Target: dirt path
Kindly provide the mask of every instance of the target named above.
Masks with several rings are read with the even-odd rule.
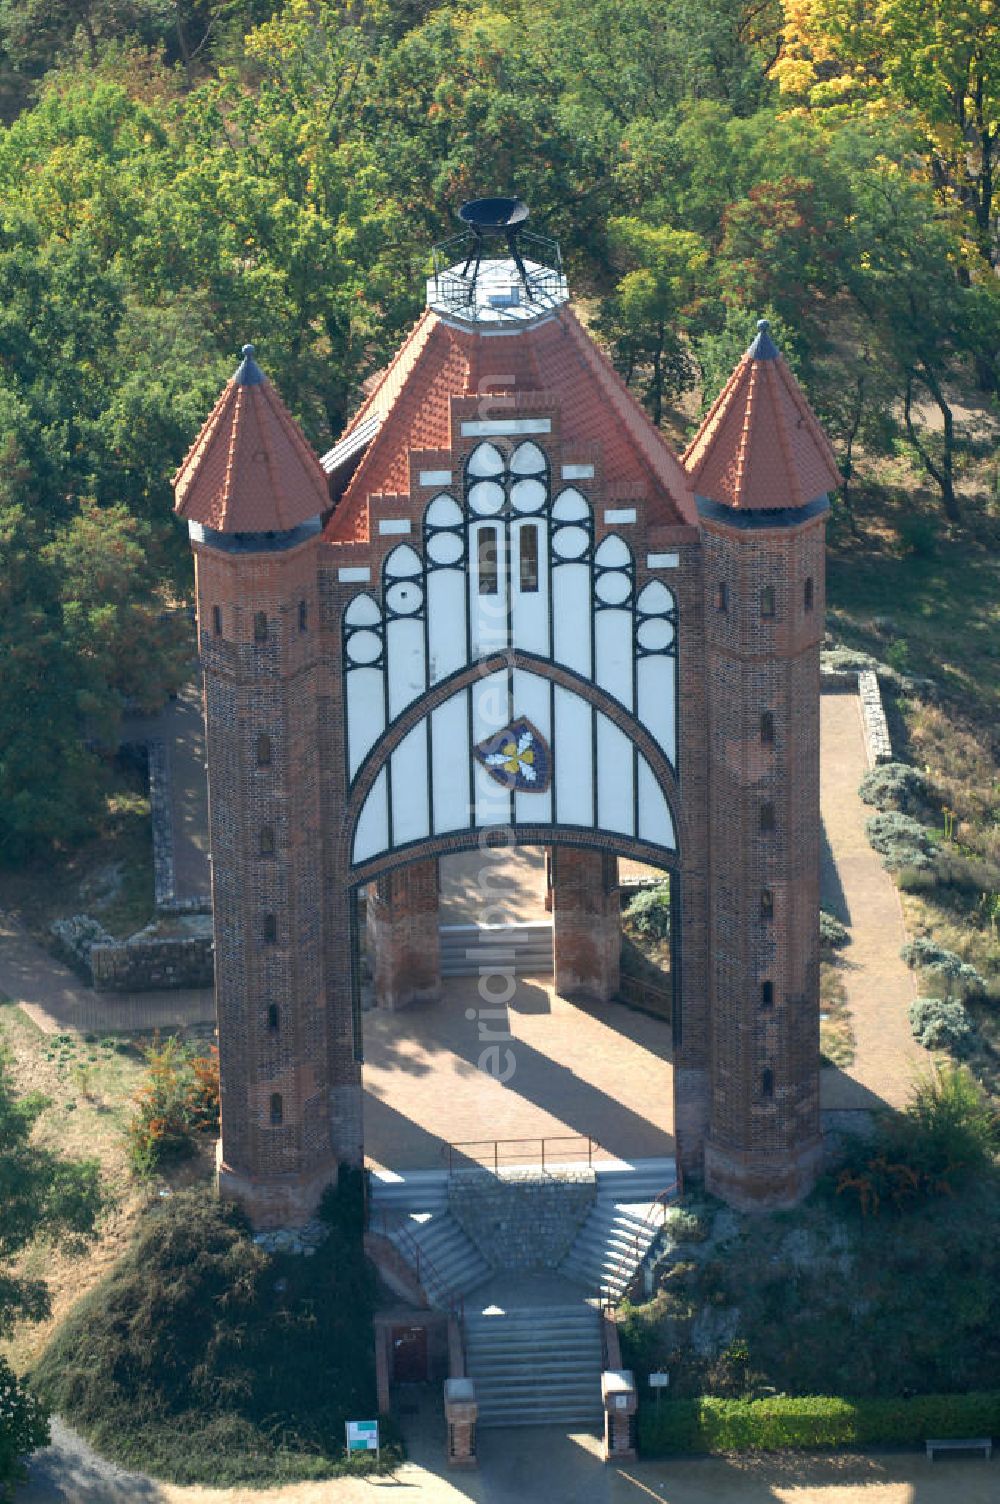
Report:
[[[898,954],[906,938],[897,888],[865,838],[864,825],[872,811],[860,801],[857,790],[867,766],[861,727],[859,701],[855,695],[826,694],[821,699],[821,808],[826,840],[822,876],[823,905],[850,926],[850,942],[843,951],[844,979],[857,1046],[854,1063],[843,1070],[827,1068],[822,1075],[822,1105],[825,1110],[864,1108],[881,1104],[904,1105],[913,1076],[930,1058],[909,1033],[908,1008],[916,993],[914,979]]]

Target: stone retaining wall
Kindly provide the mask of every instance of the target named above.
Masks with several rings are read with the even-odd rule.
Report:
[[[449,1210],[490,1265],[497,1270],[543,1270],[556,1268],[567,1254],[595,1201],[596,1179],[593,1169],[574,1171],[501,1170],[497,1173],[482,1170],[460,1171],[452,1176],[449,1186]]]
[[[860,699],[864,740],[869,767],[873,768],[879,764],[892,761],[893,753],[877,676],[873,670],[862,670],[857,674],[858,690]]]
[[[127,941],[94,944],[89,951],[89,966],[95,989],[101,991],[136,991],[210,988],[214,980],[214,946],[211,936],[149,937],[140,935]]]

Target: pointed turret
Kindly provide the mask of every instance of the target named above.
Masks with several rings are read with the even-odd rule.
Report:
[[[833,451],[796,380],[770,335],[768,320],[758,322],[758,334],[715,401],[682,460],[696,495],[716,504],[742,510],[773,510],[804,507],[839,486],[841,477]]]
[[[329,509],[328,491],[325,476],[305,437],[256,362],[253,345],[245,345],[241,364],[227,385],[174,478],[176,513],[187,521],[224,533],[257,533],[292,530]]]

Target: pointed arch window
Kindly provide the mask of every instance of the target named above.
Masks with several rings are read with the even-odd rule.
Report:
[[[256,737],[255,748],[255,755],[257,767],[266,767],[271,765],[272,757],[272,746],[270,736],[266,733],[261,733]]]
[[[269,1108],[269,1120],[271,1126],[281,1126],[283,1123],[283,1100],[280,1093],[272,1093],[270,1097]]]
[[[256,643],[265,643],[268,639],[268,620],[266,612],[262,611],[254,612],[254,639]]]
[[[773,1099],[774,1093],[774,1072],[769,1068],[765,1068],[761,1075],[761,1095],[765,1100],[769,1100]]]
[[[776,595],[774,586],[764,586],[760,594],[760,613],[763,620],[774,619],[776,612]]]

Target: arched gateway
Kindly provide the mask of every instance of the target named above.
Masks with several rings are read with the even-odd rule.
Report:
[[[499,840],[553,847],[556,985],[606,998],[616,986],[618,934],[615,854],[632,855],[671,869],[677,893],[673,1084],[677,1154],[685,1169],[737,1204],[792,1201],[810,1186],[818,1159],[818,653],[823,624],[825,495],[839,481],[831,450],[764,325],[681,461],[671,451],[573,314],[555,246],[545,242],[537,258],[443,264],[429,282],[427,308],[336,447],[318,461],[248,348],[176,477],[177,513],[187,521],[196,559],[199,636],[205,686],[222,1101],[220,1184],[263,1226],[304,1220],[341,1163],[363,1159],[361,1056],[353,891],[366,882],[391,982],[412,996],[438,984],[435,858]]]

